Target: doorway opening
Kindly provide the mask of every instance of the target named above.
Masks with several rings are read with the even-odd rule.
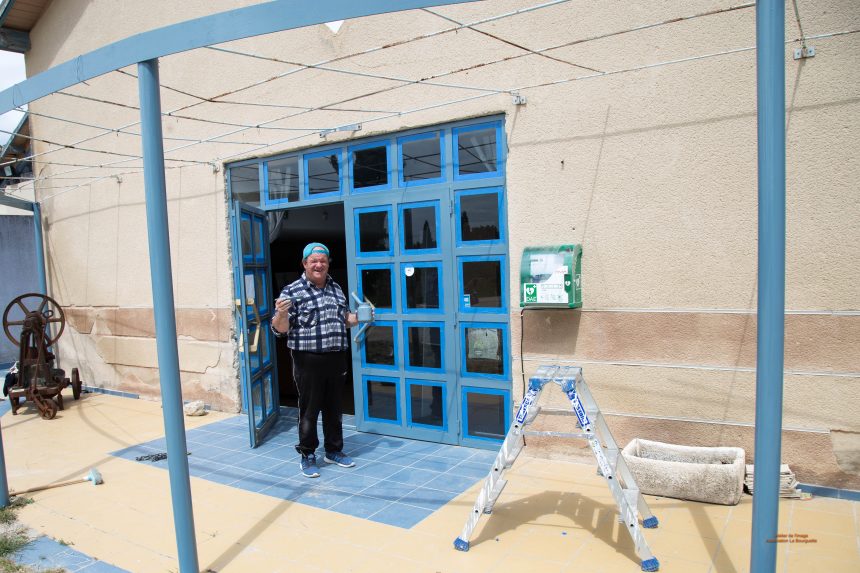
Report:
[[[347,264],[347,246],[343,203],[333,203],[270,212],[270,257],[272,269],[272,292],[277,296],[285,286],[299,278],[303,271],[301,262],[303,247],[311,242],[321,242],[327,246],[331,254],[329,274],[341,287],[349,301],[351,289]],[[275,344],[280,400],[280,405],[297,407],[298,395],[292,372],[292,361],[285,339],[277,339]],[[355,409],[352,379],[352,359],[350,356],[342,397],[343,414],[355,414]]]

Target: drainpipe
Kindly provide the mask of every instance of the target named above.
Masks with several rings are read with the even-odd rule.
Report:
[[[194,525],[180,379],[170,252],[163,146],[158,59],[152,59],[138,63],[146,212],[158,362],[168,459],[168,469],[180,573],[198,573],[199,569]]]
[[[40,204],[34,201],[33,205],[34,229],[37,271],[39,279],[39,283],[40,293],[47,296],[46,265],[44,248],[43,243],[43,235],[41,211]]]
[[[779,503],[779,470],[781,455],[781,439],[784,357],[785,271],[785,105],[784,34],[785,0],[759,0],[756,5],[757,81],[758,118],[758,294],[755,451],[755,492],[753,498],[753,514],[750,570],[754,573],[774,572],[775,568]]]

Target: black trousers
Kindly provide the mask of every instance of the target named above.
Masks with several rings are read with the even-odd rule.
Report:
[[[315,353],[292,350],[293,374],[299,397],[299,442],[296,446],[296,450],[303,455],[313,454],[319,445],[317,430],[317,421],[321,412],[322,414],[325,453],[341,452],[343,448],[342,413],[341,395],[346,376],[348,352]]]

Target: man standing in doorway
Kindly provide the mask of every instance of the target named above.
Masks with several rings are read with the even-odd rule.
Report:
[[[299,442],[295,448],[301,455],[300,467],[303,475],[310,478],[320,477],[315,455],[319,442],[317,432],[317,419],[322,412],[325,456],[323,461],[345,467],[354,467],[353,459],[343,453],[343,441],[341,396],[347,369],[349,340],[347,329],[358,324],[357,316],[349,311],[347,300],[341,288],[328,274],[330,261],[328,248],[320,243],[311,243],[304,247],[302,263],[305,271],[300,278],[286,286],[275,303],[276,312],[272,320],[272,330],[277,337],[286,336],[293,363],[293,375],[299,395]]]

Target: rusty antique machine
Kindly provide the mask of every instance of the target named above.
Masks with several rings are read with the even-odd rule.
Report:
[[[82,386],[77,367],[72,369],[70,378],[65,377],[65,371],[54,367],[54,355],[50,348],[64,332],[65,318],[61,306],[50,297],[36,293],[27,293],[17,297],[8,304],[3,314],[3,328],[8,338],[19,347],[18,375],[17,382],[8,389],[12,413],[17,414],[21,397],[34,403],[43,419],[53,419],[58,411],[63,409],[62,391],[71,384],[74,399],[79,399]],[[17,339],[9,327],[21,327]]]

